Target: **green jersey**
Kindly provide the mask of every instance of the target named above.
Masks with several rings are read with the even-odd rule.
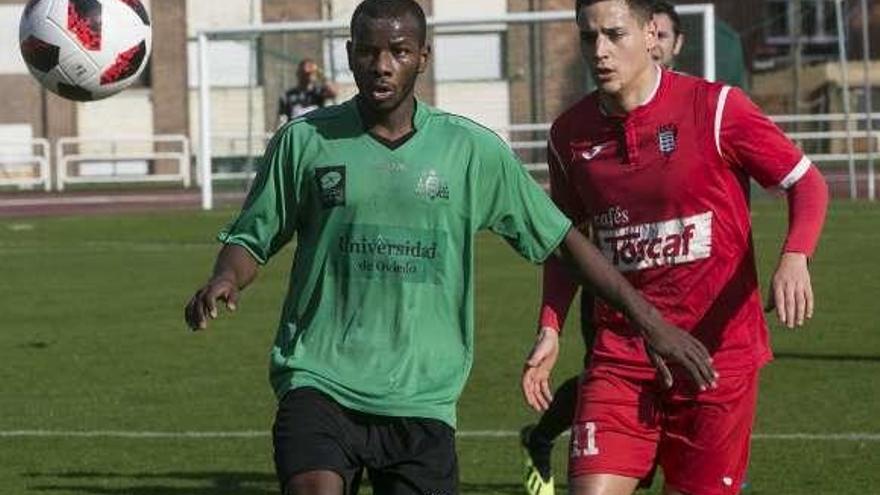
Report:
[[[417,101],[413,122],[416,132],[398,148],[381,142],[366,132],[354,99],[341,105],[317,110],[284,126],[271,141],[265,160],[239,217],[219,236],[223,242],[243,246],[262,264],[296,235],[297,243],[288,290],[271,356],[270,380],[279,399],[290,389],[309,386],[323,391],[345,407],[371,414],[439,419],[455,427],[455,405],[471,368],[473,355],[474,237],[481,228],[497,232],[526,259],[540,263],[558,246],[571,225],[524,169],[508,146],[497,135],[465,118],[442,112]]]

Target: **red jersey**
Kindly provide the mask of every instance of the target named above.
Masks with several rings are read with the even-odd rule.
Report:
[[[786,189],[810,169],[811,162],[740,90],[662,69],[655,92],[647,102],[624,116],[608,116],[601,108],[595,91],[561,115],[553,124],[549,142],[551,194],[558,205],[575,223],[591,225],[593,239],[604,254],[668,321],[693,334],[709,349],[718,372],[737,373],[756,369],[772,358],[759,290],[751,232],[749,204],[750,177],[765,187]],[[623,371],[639,375],[653,373],[642,339],[621,313],[599,300],[594,317],[597,333],[591,362],[613,364]],[[542,324],[554,325],[562,321],[577,287],[561,266],[552,263],[546,267]]]

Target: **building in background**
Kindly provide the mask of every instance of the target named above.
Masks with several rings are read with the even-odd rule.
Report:
[[[751,49],[754,78],[753,95],[768,112],[779,114],[810,114],[843,112],[842,95],[843,77],[840,62],[839,38],[834,0],[762,0],[763,19],[749,29],[760,36]],[[864,85],[862,29],[862,14],[860,1],[842,2],[852,110],[864,111]],[[869,71],[872,90],[874,111],[880,110],[880,2],[868,1],[869,9],[870,67]]]

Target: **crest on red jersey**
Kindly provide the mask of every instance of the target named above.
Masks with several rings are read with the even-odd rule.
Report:
[[[666,124],[659,127],[657,132],[658,146],[661,153],[668,156],[672,154],[677,149],[677,127],[673,124]]]

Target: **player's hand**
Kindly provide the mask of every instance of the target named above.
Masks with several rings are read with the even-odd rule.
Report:
[[[209,319],[215,319],[218,315],[217,301],[224,301],[227,308],[231,311],[236,311],[239,294],[239,290],[233,280],[221,277],[214,277],[205,286],[198,290],[190,300],[185,309],[185,320],[192,331],[203,330],[207,328]]]
[[[657,370],[665,387],[670,388],[674,382],[673,375],[668,366],[668,362],[676,362],[685,368],[701,391],[717,386],[718,375],[712,365],[712,358],[704,345],[690,334],[661,320],[661,321],[647,329],[643,333],[645,339],[647,353],[653,365]]]
[[[558,356],[559,350],[559,335],[557,330],[549,327],[542,327],[539,332],[535,344],[530,353],[524,366],[521,384],[523,395],[527,403],[535,410],[541,412],[548,409],[553,397],[550,385],[550,375]]]
[[[782,255],[776,270],[772,278],[765,307],[765,311],[769,312],[775,310],[780,322],[790,329],[801,326],[813,316],[814,300],[806,254],[789,252]]]

